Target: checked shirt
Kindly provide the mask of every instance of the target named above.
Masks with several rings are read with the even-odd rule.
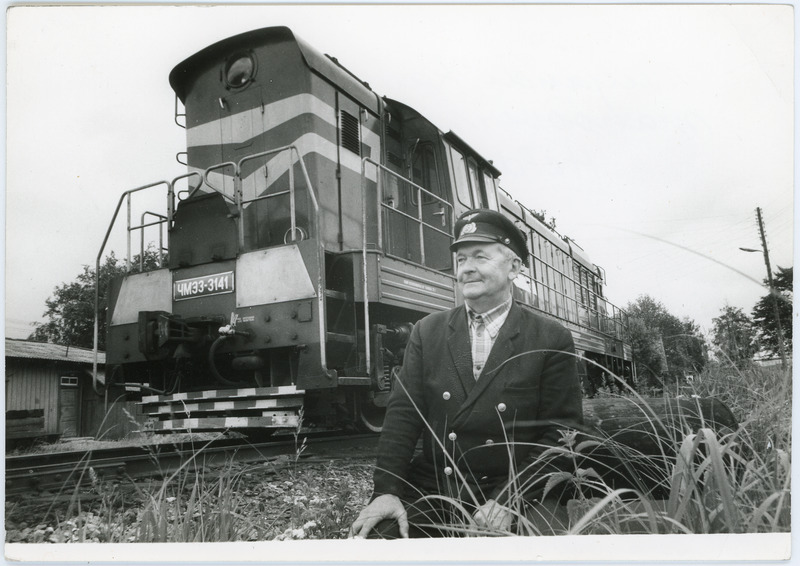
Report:
[[[470,333],[472,361],[474,379],[478,379],[488,358],[498,333],[506,319],[511,307],[512,301],[510,297],[506,302],[485,313],[480,314],[475,313],[467,304],[466,308]]]

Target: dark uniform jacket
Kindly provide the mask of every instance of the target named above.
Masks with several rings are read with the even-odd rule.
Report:
[[[473,376],[469,330],[464,306],[427,316],[415,325],[406,349],[403,366],[390,398],[379,445],[374,481],[374,496],[392,494],[409,499],[409,489],[473,500],[464,491],[467,485],[479,501],[491,498],[505,503],[508,493],[509,469],[530,493],[540,492],[544,482],[525,482],[543,473],[537,458],[549,447],[559,445],[560,431],[582,423],[582,402],[571,333],[560,324],[514,304],[498,334],[482,373],[476,382]],[[423,434],[423,452],[413,456],[419,436]]]

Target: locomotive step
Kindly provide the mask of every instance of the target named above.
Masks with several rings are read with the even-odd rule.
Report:
[[[157,416],[165,414],[176,413],[218,412],[223,411],[257,409],[297,408],[303,405],[303,396],[298,396],[263,399],[252,399],[233,401],[223,401],[213,400],[193,403],[179,402],[160,404],[153,407],[147,414],[151,416]]]
[[[300,419],[295,413],[286,415],[273,415],[257,417],[220,417],[177,419],[165,421],[157,421],[153,423],[153,432],[168,431],[196,431],[250,428],[276,428],[297,427]]]
[[[143,396],[139,405],[158,404],[171,402],[190,401],[208,399],[225,399],[248,398],[250,399],[279,397],[304,394],[304,390],[298,389],[294,386],[281,386],[277,387],[246,388],[238,389],[195,391],[165,395]]]

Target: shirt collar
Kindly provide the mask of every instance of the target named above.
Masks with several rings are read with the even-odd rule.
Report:
[[[490,335],[494,338],[497,334],[505,321],[512,304],[512,299],[510,296],[507,301],[484,313],[475,313],[465,302],[469,325],[473,325],[473,317],[479,314],[482,318],[485,326]]]

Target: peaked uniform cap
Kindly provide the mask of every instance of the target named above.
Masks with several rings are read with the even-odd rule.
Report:
[[[499,212],[487,209],[473,209],[461,215],[455,225],[455,239],[450,248],[454,253],[461,244],[467,243],[486,242],[498,243],[504,245],[516,253],[524,265],[528,266],[528,250],[525,235],[513,222]]]

